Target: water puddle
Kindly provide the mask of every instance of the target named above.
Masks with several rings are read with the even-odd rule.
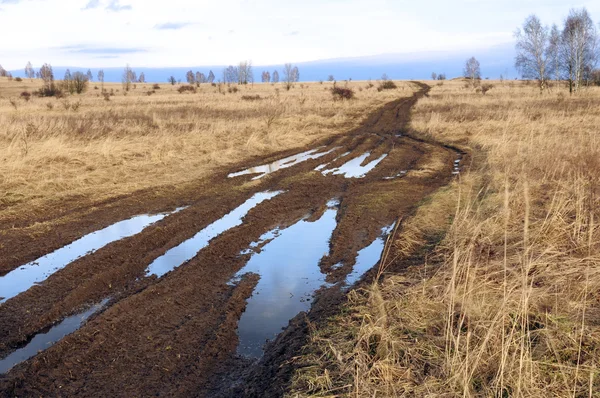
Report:
[[[406,170],[404,170],[399,173],[393,176],[385,177],[383,178],[386,180],[390,180],[395,179],[399,177],[402,177],[406,175],[408,171]]]
[[[325,275],[321,273],[319,266],[320,260],[329,253],[329,243],[331,236],[337,225],[336,219],[338,202],[328,202],[328,208],[318,220],[310,222],[304,219],[285,229],[276,229],[265,234],[258,241],[251,245],[251,250],[242,253],[253,253],[245,267],[234,277],[238,279],[245,274],[254,273],[259,275],[260,279],[252,296],[248,300],[247,308],[240,318],[238,330],[239,339],[238,354],[256,359],[263,355],[262,347],[267,340],[275,338],[288,324],[289,320],[299,313],[310,309],[312,297],[315,291],[325,284]]]
[[[281,190],[276,192],[262,192],[254,195],[244,203],[220,219],[214,222],[199,232],[192,238],[169,250],[163,255],[150,264],[146,270],[146,276],[156,275],[157,277],[161,277],[176,268],[188,261],[197,255],[199,251],[206,247],[209,243],[209,241],[226,231],[242,224],[242,220],[247,214],[252,209],[262,202],[270,199],[282,193]]]
[[[382,235],[374,240],[371,244],[358,252],[355,264],[351,273],[346,277],[346,285],[351,286],[359,280],[365,273],[371,269],[380,261],[385,245],[387,237],[391,231],[394,231],[395,223],[390,226],[382,229]]]
[[[387,157],[387,153],[378,158],[370,162],[363,166],[360,165],[370,156],[370,152],[367,152],[362,155],[349,161],[338,168],[326,170],[321,172],[325,175],[331,174],[336,175],[343,175],[347,178],[363,178],[382,161]]]
[[[315,168],[315,171],[320,171],[324,169],[327,165],[335,162],[340,159],[345,157],[351,153],[352,152],[346,152],[339,156],[335,158],[335,159],[328,163],[322,164]]]
[[[317,153],[321,148],[314,149],[282,159],[273,162],[269,164],[254,167],[235,173],[228,174],[228,178],[231,178],[251,174],[259,174],[251,179],[254,180],[260,179],[266,175],[282,169],[288,168],[305,161],[312,159],[317,159],[326,155],[340,148],[336,147],[324,152]]]
[[[37,334],[26,346],[15,351],[0,361],[0,374],[5,374],[13,367],[24,361],[28,360],[36,355],[40,352],[49,348],[58,342],[66,336],[76,331],[94,314],[103,308],[108,301],[107,298],[100,303],[93,306],[86,311],[64,319],[62,322],[50,328],[48,332]]]
[[[67,266],[68,264],[113,242],[139,233],[147,227],[171,214],[181,211],[183,207],[171,212],[153,215],[142,215],[118,222],[104,229],[86,235],[70,244],[40,258],[24,265],[12,271],[0,278],[0,304],[15,296],[44,281],[53,274]]]
[[[462,160],[462,155],[459,155],[458,159],[454,161],[454,166],[452,174],[455,175],[459,175],[461,170],[460,165],[460,164]]]

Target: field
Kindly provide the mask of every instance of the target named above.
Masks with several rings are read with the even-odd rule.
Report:
[[[571,97],[561,86],[541,96],[533,84],[497,80],[485,95],[460,80],[440,82],[395,82],[399,88],[377,91],[377,82],[349,82],[357,98],[333,101],[330,83],[303,83],[286,92],[282,85],[216,86],[202,85],[194,91],[178,92],[180,86],[139,84],[124,96],[122,85],[107,84],[108,100],[92,85],[87,93],[59,99],[39,98],[23,99],[20,93],[37,89],[38,81],[0,81],[0,301],[0,360],[0,396],[89,396],[593,396],[600,388],[597,372],[600,344],[598,221],[600,91],[593,87]],[[47,255],[127,218],[145,225],[134,233],[121,226],[119,238],[86,250],[26,289],[12,293],[2,283],[23,268],[44,268]],[[78,324],[50,347],[6,366],[5,362],[76,319]]]

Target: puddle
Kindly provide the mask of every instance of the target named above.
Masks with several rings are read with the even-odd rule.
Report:
[[[58,342],[66,336],[76,331],[94,314],[104,307],[108,300],[106,299],[100,303],[93,306],[86,311],[64,319],[61,323],[50,328],[48,332],[37,334],[26,346],[15,351],[0,361],[0,374],[5,374],[14,366],[35,356],[40,352],[49,348]]]
[[[248,273],[258,274],[260,279],[239,322],[238,330],[239,340],[238,353],[243,356],[259,359],[263,354],[263,346],[266,341],[274,338],[288,325],[289,320],[301,312],[310,310],[313,293],[325,283],[325,275],[321,273],[319,266],[320,260],[329,253],[329,242],[332,234],[336,227],[337,202],[328,202],[328,208],[318,220],[311,222],[304,219],[285,229],[276,229],[265,234],[252,246],[252,256],[244,268],[238,272],[234,280]]]
[[[376,167],[377,165],[387,157],[387,154],[382,155],[381,157],[370,162],[363,166],[360,165],[370,156],[370,152],[367,152],[362,155],[349,161],[343,165],[338,168],[326,170],[322,172],[325,175],[331,174],[336,175],[343,175],[347,178],[362,178],[366,176],[366,174]]]
[[[0,278],[0,304],[31,288],[34,284],[39,284],[58,271],[79,258],[92,253],[112,242],[135,235],[150,225],[170,215],[184,209],[180,208],[172,212],[153,215],[142,215],[118,222],[104,229],[88,234],[68,245],[16,269]]]
[[[316,170],[314,171],[320,171],[324,169],[328,164],[333,163],[340,159],[345,157],[351,153],[352,152],[347,152],[337,157],[333,160],[331,162],[320,165],[314,169]]]
[[[266,175],[282,169],[288,168],[305,161],[312,159],[317,159],[326,155],[340,148],[336,147],[326,152],[317,153],[321,148],[314,149],[282,159],[273,162],[269,164],[254,167],[235,173],[228,174],[228,178],[231,178],[251,174],[259,174],[251,179],[254,180],[260,179]]]
[[[459,156],[457,160],[455,160],[452,174],[455,175],[459,175],[461,170],[460,168],[460,164],[462,160],[462,156]]]
[[[387,177],[382,178],[385,180],[391,180],[400,177],[402,177],[407,174],[408,171],[406,170],[404,170],[399,173],[393,176]]]
[[[241,205],[220,219],[214,222],[199,232],[192,238],[169,250],[163,255],[150,264],[146,270],[146,276],[156,275],[157,277],[161,277],[196,256],[198,252],[207,246],[209,241],[226,231],[242,224],[242,219],[246,216],[249,211],[262,202],[270,199],[282,193],[281,190],[276,192],[265,192],[257,193]]]
[[[395,223],[390,226],[382,229],[382,235],[374,240],[371,244],[358,252],[355,264],[351,273],[346,277],[346,285],[350,286],[357,282],[364,274],[375,266],[379,261],[384,249],[386,240],[388,235],[395,228]]]

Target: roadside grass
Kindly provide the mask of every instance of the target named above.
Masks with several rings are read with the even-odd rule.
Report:
[[[590,88],[571,98],[563,87],[542,95],[533,86],[512,82],[494,82],[494,88],[484,96],[455,81],[436,86],[415,107],[411,129],[416,133],[469,149],[473,154],[470,168],[444,190],[438,192],[398,229],[389,244],[379,282],[352,293],[343,312],[313,333],[299,364],[289,396],[399,396],[590,397],[599,395],[600,329],[600,246],[599,218],[600,158],[600,88]],[[409,267],[401,274],[386,273],[386,265],[406,263]]]
[[[20,97],[22,91],[33,92],[42,85],[38,80],[18,82],[0,78],[0,219],[16,219],[35,208],[41,213],[47,204],[73,198],[83,204],[131,193],[137,190],[193,181],[207,176],[220,168],[261,155],[302,147],[319,139],[341,133],[358,125],[369,112],[391,100],[412,95],[413,87],[408,83],[400,83],[397,90],[379,93],[364,82],[352,82],[348,85],[360,93],[352,101],[334,101],[330,93],[331,83],[296,84],[294,89],[286,92],[281,85],[261,84],[240,86],[238,93],[229,93],[227,85],[213,86],[204,83],[193,93],[178,93],[179,85],[160,84],[157,90],[152,83],[139,84],[125,95],[121,84],[105,84],[105,91],[114,93],[107,102],[93,81],[86,93],[59,99],[32,96],[28,101]],[[244,100],[249,95],[261,97],[260,101]]]

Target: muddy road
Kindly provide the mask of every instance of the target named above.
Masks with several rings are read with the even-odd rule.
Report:
[[[44,215],[31,214],[29,219],[4,221],[0,249],[0,396],[277,396],[283,393],[293,371],[293,359],[306,340],[309,322],[316,325],[337,310],[347,291],[372,274],[383,249],[386,233],[403,217],[409,215],[424,198],[453,179],[458,151],[412,137],[405,132],[413,104],[429,90],[421,84],[415,96],[390,103],[371,115],[361,127],[298,151],[281,153],[234,167],[210,178],[182,187],[166,187],[85,207],[57,204]],[[30,236],[27,226],[37,222],[49,222],[48,231]]]

